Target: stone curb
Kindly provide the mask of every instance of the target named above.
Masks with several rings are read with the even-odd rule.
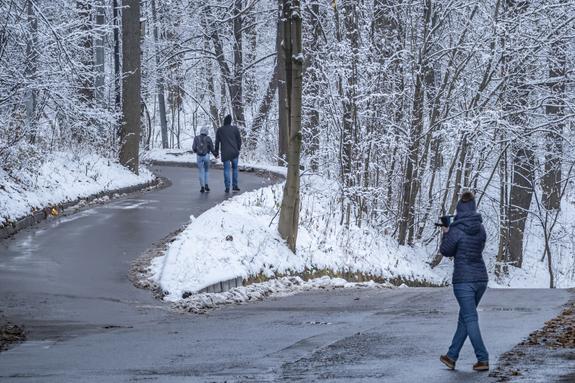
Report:
[[[71,201],[67,201],[57,205],[49,206],[0,227],[0,240],[5,239],[13,235],[23,229],[30,227],[47,219],[62,216],[67,208],[72,208],[79,204],[83,204],[78,209],[98,199],[105,197],[113,198],[117,195],[124,195],[162,186],[166,186],[166,181],[161,178],[157,177],[153,180],[148,182],[135,185],[112,190],[98,192],[89,196],[76,199]]]
[[[219,293],[227,291],[237,287],[243,286],[244,281],[243,277],[238,277],[221,282],[216,283],[208,286],[198,291],[198,293]]]

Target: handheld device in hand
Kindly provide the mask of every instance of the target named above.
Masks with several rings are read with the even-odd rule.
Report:
[[[452,215],[447,215],[439,217],[440,221],[441,222],[436,222],[435,225],[437,227],[449,227],[449,226],[453,220],[454,216]]]

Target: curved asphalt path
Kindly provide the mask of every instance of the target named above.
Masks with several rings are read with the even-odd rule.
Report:
[[[455,373],[443,369],[437,362],[438,354],[445,351],[455,326],[457,306],[449,289],[338,290],[329,292],[313,292],[241,306],[232,306],[201,316],[172,313],[163,303],[153,300],[149,291],[135,289],[126,278],[130,262],[152,244],[188,221],[190,214],[197,215],[226,198],[221,187],[221,172],[212,169],[212,193],[200,196],[195,169],[160,167],[157,172],[173,181],[173,186],[86,210],[74,215],[38,225],[0,243],[0,310],[12,321],[26,325],[29,335],[28,341],[0,355],[0,382],[7,382],[284,382],[300,381],[375,382],[489,382],[486,375],[471,373],[472,354],[467,344],[458,363],[461,370]],[[565,290],[488,290],[481,307],[481,320],[492,361],[558,312],[570,295]],[[271,182],[251,174],[241,173],[241,186],[248,190]]]

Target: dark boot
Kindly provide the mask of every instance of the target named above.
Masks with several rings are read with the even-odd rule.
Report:
[[[237,186],[234,186],[233,188],[233,192],[239,192],[240,190],[241,189]]]
[[[479,361],[473,365],[473,370],[478,371],[488,371],[489,369],[489,363],[485,361]]]
[[[230,191],[229,187],[228,189],[227,187],[225,190],[225,193],[229,193]]]
[[[202,186],[200,190],[200,193],[204,193],[205,192],[205,188]]]
[[[448,367],[449,369],[454,370],[456,362],[446,355],[441,355],[440,357],[440,361]]]
[[[207,183],[205,186],[205,191],[208,192],[210,191],[210,189]]]

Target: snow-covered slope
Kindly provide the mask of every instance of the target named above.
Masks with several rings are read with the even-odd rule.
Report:
[[[48,156],[39,168],[32,170],[28,169],[11,175],[0,169],[0,225],[20,218],[35,210],[85,197],[102,192],[145,183],[153,180],[154,176],[148,169],[141,167],[139,177],[119,164],[96,154],[60,152],[55,152]]]
[[[423,280],[437,284],[443,283],[449,279],[450,262],[434,270],[428,266],[429,256],[422,248],[399,247],[391,237],[370,228],[347,227],[339,225],[338,206],[333,206],[335,189],[325,179],[315,176],[304,176],[302,180],[302,197],[301,224],[296,255],[290,251],[277,233],[277,216],[282,193],[282,185],[275,185],[235,197],[211,209],[197,218],[193,218],[190,224],[169,247],[165,255],[154,259],[152,263],[152,278],[169,294],[166,299],[179,300],[184,292],[196,292],[211,284],[241,276],[246,277],[262,273],[269,276],[312,269],[320,270],[327,269],[337,272],[359,272],[390,279],[398,277],[411,280]]]

